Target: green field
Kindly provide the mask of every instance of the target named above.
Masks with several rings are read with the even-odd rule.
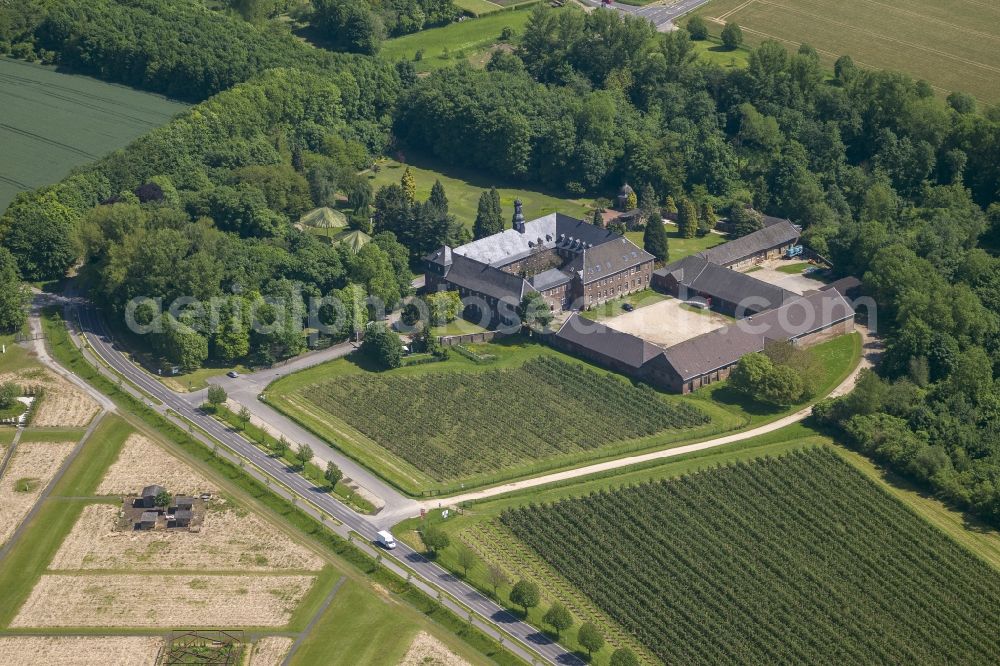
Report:
[[[411,495],[452,492],[646,449],[669,446],[740,427],[747,419],[741,413],[699,399],[659,394],[541,345],[512,337],[501,344],[475,345],[474,351],[491,359],[480,364],[453,351],[448,361],[407,366],[387,372],[375,372],[364,367],[363,358],[356,356],[327,363],[280,379],[267,389],[266,401]]]
[[[0,210],[4,210],[17,193],[61,180],[75,167],[92,161],[104,154],[125,145],[135,138],[153,128],[164,124],[173,116],[186,109],[186,105],[151,94],[81,76],[62,74],[48,68],[0,57],[0,98],[3,110],[0,125]]]
[[[482,67],[488,59],[488,52],[499,43],[500,35],[504,27],[511,27],[516,37],[521,33],[530,15],[530,9],[506,10],[492,3],[481,0],[473,0],[469,8],[478,7],[477,13],[494,12],[476,19],[453,23],[443,27],[430,29],[388,40],[382,45],[381,57],[394,61],[402,59],[412,61],[417,72],[426,72],[451,66],[463,60]],[[423,53],[420,60],[413,59],[419,50]]]
[[[552,504],[526,507],[503,513],[501,522],[661,660],[671,663],[890,663],[994,663],[1000,656],[1000,575],[916,516],[828,449],[814,448],[776,458],[762,458],[669,481],[655,482]]]
[[[462,223],[471,229],[477,213],[479,198],[484,190],[496,185],[500,194],[505,222],[509,225],[513,213],[513,203],[516,198],[521,198],[526,221],[556,212],[587,220],[593,208],[593,199],[561,197],[557,194],[539,192],[523,188],[498,178],[484,177],[473,172],[449,167],[440,167],[418,155],[409,157],[407,165],[391,160],[383,160],[377,173],[367,173],[374,190],[390,183],[398,183],[406,166],[410,169],[416,183],[418,200],[427,200],[435,180],[440,180],[444,188],[449,202],[449,211]]]
[[[849,54],[857,65],[870,68],[899,70],[919,79],[925,79],[943,94],[960,89],[988,102],[1000,102],[1000,3],[975,0],[942,3],[931,0],[849,0],[839,3],[827,3],[820,0],[714,0],[693,12],[704,17],[713,35],[717,38],[725,21],[738,23],[743,29],[747,44],[755,45],[766,39],[776,39],[794,50],[803,42],[817,49],[828,67],[839,55]]]

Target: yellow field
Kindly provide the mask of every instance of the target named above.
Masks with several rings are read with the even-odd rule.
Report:
[[[904,71],[916,78],[927,79],[941,94],[960,89],[988,102],[1000,102],[1000,2],[985,0],[845,0],[834,4],[819,0],[714,0],[696,12],[706,19],[713,34],[718,34],[725,22],[736,22],[742,27],[747,43],[756,44],[767,39],[777,39],[793,49],[804,42],[814,46],[829,65],[842,54],[850,55],[858,66]]]

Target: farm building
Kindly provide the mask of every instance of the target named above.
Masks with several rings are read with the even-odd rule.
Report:
[[[777,259],[784,255],[788,249],[799,243],[800,230],[788,220],[779,220],[759,230],[737,239],[714,247],[699,253],[698,256],[714,264],[735,270],[744,270],[769,259]]]
[[[456,248],[443,246],[425,258],[427,290],[431,291],[443,289],[456,290],[467,303],[479,301],[467,315],[471,318],[490,319],[494,324],[508,320],[525,294],[539,292],[554,310],[587,308],[649,287],[654,257],[619,234],[557,212],[529,222],[524,221],[520,201],[516,201],[512,228]]]
[[[194,498],[188,496],[178,495],[174,500],[175,507],[180,510],[192,510],[194,505]]]
[[[651,284],[653,288],[685,301],[697,300],[706,304],[712,309],[732,317],[750,315],[779,307],[797,296],[796,294],[748,275],[712,263],[699,255],[692,255],[654,271]]]
[[[143,511],[140,515],[139,519],[136,524],[137,529],[144,530],[154,529],[158,518],[159,513],[155,511]]]
[[[854,312],[852,307],[837,290],[831,289],[798,296],[779,307],[689,339],[667,348],[660,347],[633,335],[620,332],[595,322],[585,322],[574,313],[550,339],[550,343],[560,350],[586,358],[612,370],[649,382],[664,389],[680,393],[687,393],[700,387],[727,378],[732,369],[744,354],[762,351],[768,343],[775,341],[790,341],[798,345],[807,346],[854,330]]]
[[[150,485],[143,488],[140,497],[138,501],[138,505],[147,508],[151,508],[155,506],[155,498],[166,490],[161,485]]]
[[[174,512],[172,520],[170,522],[170,527],[186,527],[190,526],[193,516],[193,511],[189,509],[182,509],[178,508]]]

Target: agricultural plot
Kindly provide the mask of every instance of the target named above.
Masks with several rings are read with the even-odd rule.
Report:
[[[557,502],[510,509],[499,520],[660,659],[669,663],[996,663],[1000,658],[1000,575],[934,529],[827,448],[815,448],[683,476]]]
[[[550,355],[541,355],[517,367],[473,373],[429,372],[421,374],[357,373],[312,385],[298,396],[316,408],[343,421],[438,481],[482,473],[556,456],[591,451],[610,444],[646,437],[665,431],[686,429],[708,423],[708,416],[686,402],[665,399],[648,387],[639,387]]]
[[[694,12],[705,18],[716,37],[726,21],[739,23],[749,44],[756,44],[767,39],[775,39],[794,49],[804,42],[814,46],[829,66],[840,55],[849,54],[859,66],[898,70],[928,81],[941,93],[957,90],[966,91],[987,102],[1000,102],[1000,3],[975,1],[942,3],[931,0],[850,0],[828,4],[820,0],[714,0]]]
[[[0,383],[12,382],[22,387],[30,387],[34,389],[43,389],[44,392],[30,425],[40,427],[83,427],[88,425],[99,410],[99,405],[81,390],[66,380],[47,369],[36,366],[32,366],[15,372],[0,374]]]
[[[279,576],[239,575],[158,575],[124,574],[79,576],[46,574],[42,576],[10,625],[14,628],[41,627],[147,627],[192,626],[212,627],[227,626],[285,626],[315,580],[314,576],[297,575]]]
[[[117,459],[109,468],[97,488],[97,495],[119,495],[136,494],[145,486],[155,484],[168,488],[175,494],[196,495],[203,492],[216,492],[216,486],[188,466],[181,463],[147,438],[139,434],[133,434],[125,442]]]
[[[449,650],[447,646],[430,634],[422,631],[414,639],[399,666],[469,666],[468,662]]]
[[[54,443],[50,442],[22,442],[16,448],[0,481],[0,544],[7,541],[34,505],[44,489],[48,485],[72,450],[75,444],[71,442]]]
[[[3,101],[3,116],[0,127],[0,213],[4,210],[18,192],[59,181],[75,167],[92,161],[106,153],[122,147],[135,138],[153,128],[163,124],[188,106],[161,97],[86,77],[58,73],[52,69],[0,57],[0,97]]]
[[[155,531],[147,530],[138,531],[119,525],[120,506],[97,504],[86,506],[73,529],[64,541],[50,565],[50,570],[166,570],[170,569],[263,571],[282,570],[320,570],[323,565],[321,559],[310,550],[298,544],[245,510],[220,506],[214,500],[209,505],[204,522],[197,532],[182,530]]]
[[[163,642],[162,637],[139,636],[0,636],[0,663],[24,666],[79,666],[83,664],[100,664],[104,666],[148,666],[154,663]]]
[[[285,636],[266,636],[257,640],[253,645],[249,661],[249,666],[281,666],[285,656],[293,644],[293,639]]]

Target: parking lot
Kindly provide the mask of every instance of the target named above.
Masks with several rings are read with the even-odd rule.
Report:
[[[632,334],[658,345],[668,347],[688,339],[727,325],[733,320],[708,310],[695,310],[683,305],[681,301],[673,298],[669,298],[660,302],[611,318],[603,320],[604,324],[616,330]]]

